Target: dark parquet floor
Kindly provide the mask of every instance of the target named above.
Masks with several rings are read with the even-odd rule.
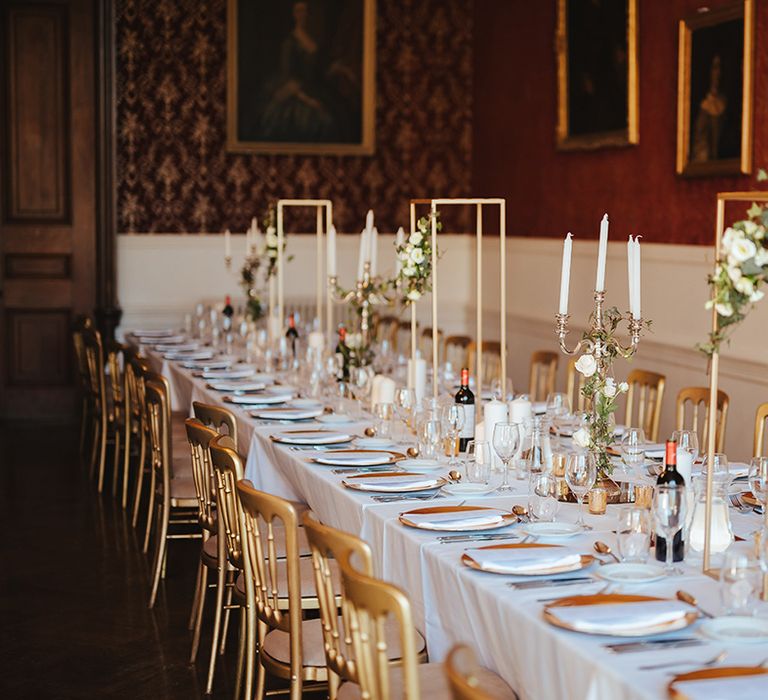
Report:
[[[199,544],[194,541],[171,542],[166,578],[154,611],[147,610],[149,562],[126,515],[112,503],[111,493],[99,498],[79,464],[77,428],[14,426],[0,426],[0,527],[2,531],[2,558],[0,562],[0,698],[202,698],[208,659],[208,636],[203,637],[197,668],[188,663],[190,640],[187,622],[193,590]],[[232,698],[237,625],[232,626],[226,658],[218,667],[213,698]]]

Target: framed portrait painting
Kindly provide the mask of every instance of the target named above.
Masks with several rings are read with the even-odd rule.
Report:
[[[754,11],[753,0],[745,0],[737,4],[699,13],[679,22],[677,173],[688,176],[751,173],[752,128],[753,37]]]
[[[375,0],[228,0],[227,150],[281,154],[328,154],[337,155],[372,154],[374,150],[375,66]]]
[[[639,140],[638,119],[637,6],[637,0],[558,0],[556,40],[558,91],[558,106],[556,135],[558,149],[589,149],[636,144]]]

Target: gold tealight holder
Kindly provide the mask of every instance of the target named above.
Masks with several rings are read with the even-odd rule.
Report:
[[[556,493],[558,501],[567,501],[570,494],[570,489],[567,484],[564,478],[557,478],[556,485]]]
[[[654,488],[654,486],[649,484],[636,484],[634,488],[635,504],[638,507],[648,509],[652,507]]]
[[[565,453],[552,453],[552,468],[554,476],[562,479],[565,475],[567,456]]]
[[[588,496],[588,507],[590,514],[597,515],[602,515],[606,513],[608,496],[607,489],[600,487],[596,487],[589,491]]]

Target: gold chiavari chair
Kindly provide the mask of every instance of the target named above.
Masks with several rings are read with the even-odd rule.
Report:
[[[398,321],[397,317],[389,315],[377,317],[374,336],[377,342],[380,343],[385,340],[389,341],[390,346],[394,348],[396,341],[396,336]]]
[[[243,556],[245,563],[244,589],[239,578],[237,588],[245,594],[248,621],[246,625],[246,692],[247,694],[256,652],[258,648],[258,665],[256,697],[260,700],[265,696],[266,674],[289,681],[291,700],[300,700],[303,690],[309,690],[312,684],[326,684],[328,676],[322,644],[312,645],[305,631],[311,623],[304,619],[303,610],[318,610],[319,602],[315,590],[312,558],[300,557],[299,513],[290,501],[256,490],[248,481],[239,481],[236,486],[239,495]],[[227,454],[233,460],[238,459],[236,454],[230,450]],[[285,557],[278,556],[282,548]]]
[[[228,435],[232,441],[234,446],[233,449],[238,450],[238,441],[237,420],[235,414],[231,411],[223,407],[211,404],[205,404],[201,402],[193,402],[193,413],[196,418],[205,425],[214,429],[220,434]]]
[[[530,370],[529,391],[532,402],[545,401],[550,393],[554,392],[555,388],[555,382],[559,358],[557,352],[545,351],[535,351],[531,356]]]
[[[89,386],[89,400],[92,416],[92,424],[90,474],[92,479],[96,475],[98,492],[102,493],[106,460],[106,453],[109,430],[108,422],[109,418],[109,411],[107,403],[103,346],[100,333],[93,326],[83,330],[83,341],[88,368]]]
[[[500,341],[492,341],[482,341],[482,369],[483,375],[481,379],[483,386],[489,386],[493,380],[501,377],[501,345]],[[472,341],[467,348],[468,361],[468,365],[470,376],[475,376],[476,366],[477,345],[475,341]]]
[[[457,645],[450,652],[446,660],[445,669],[453,700],[497,700],[501,697],[518,697],[514,693],[510,696],[511,690],[506,686],[500,689],[497,676],[489,677],[489,672],[478,664],[474,651],[466,645]],[[502,694],[497,694],[500,690]]]
[[[348,556],[339,560],[346,612],[349,620],[349,630],[357,675],[357,685],[348,683],[341,686],[338,695],[339,700],[348,700],[361,697],[372,700],[436,698],[450,698],[450,689],[442,664],[436,663],[418,664],[417,643],[408,596],[395,586],[365,575],[355,570]],[[392,617],[398,628],[401,656],[401,664],[393,668],[388,663],[390,653],[386,623]],[[516,694],[498,676],[487,670],[482,675],[484,685],[493,689],[494,697],[514,699]]]
[[[72,337],[78,376],[78,391],[81,401],[81,416],[80,451],[81,459],[85,459],[88,434],[93,432],[92,428],[89,430],[93,414],[91,403],[90,378],[84,338],[85,330],[93,326],[91,319],[85,316],[79,316],[73,324]]]
[[[396,353],[408,356],[410,355],[411,342],[411,326],[410,321],[399,320],[395,328],[395,336],[394,349]],[[418,324],[417,326],[417,339],[418,337]]]
[[[353,535],[319,523],[309,512],[302,519],[312,552],[316,587],[320,608],[320,619],[310,622],[305,629],[305,637],[311,641],[310,647],[318,646],[325,649],[325,660],[328,670],[329,700],[336,700],[340,682],[357,683],[357,675],[354,658],[349,642],[348,625],[342,589],[342,614],[339,618],[336,591],[340,590],[339,574],[336,562],[346,557],[353,558],[357,570],[368,576],[373,576],[372,556],[369,545]],[[400,663],[401,657],[398,641],[398,628],[388,624],[389,663]],[[426,661],[426,644],[419,633],[415,632],[417,637],[416,650],[419,662]]]
[[[706,447],[708,443],[709,391],[709,387],[689,387],[681,390],[678,394],[676,404],[676,430],[691,429],[696,431],[701,438],[701,445],[702,453],[706,453]],[[715,446],[716,452],[724,452],[725,433],[729,401],[729,397],[724,391],[718,390],[716,412],[717,410],[716,423]],[[687,408],[690,404],[691,410],[691,416],[686,421]],[[704,411],[699,410],[703,405]]]
[[[756,413],[754,437],[753,456],[763,456],[765,447],[764,440],[766,424],[768,421],[768,402],[759,405]]]
[[[146,377],[150,372],[149,366],[144,358],[137,356],[131,356],[128,361],[126,369],[127,394],[130,405],[129,418],[131,430],[135,432],[138,442],[138,452],[134,482],[134,494],[132,510],[132,526],[136,529],[142,497],[145,473],[149,473],[151,478],[152,465],[148,463],[149,423],[147,414],[146,395]],[[129,464],[130,468],[130,455],[128,455]]]
[[[125,430],[125,391],[124,366],[125,358],[124,354],[125,348],[120,342],[111,341],[106,344],[106,366],[109,371],[109,383],[108,404],[109,408],[108,423],[111,429],[111,440],[114,446],[113,453],[113,462],[112,497],[117,499],[120,480],[120,452],[127,434]]]
[[[444,362],[450,362],[453,368],[460,369],[469,366],[468,350],[472,340],[469,336],[463,335],[450,335],[445,338],[443,352],[444,350]]]
[[[419,336],[419,341],[418,348],[421,352],[423,358],[430,362],[432,357],[432,351],[433,331],[432,327],[426,327],[421,332]],[[438,329],[437,335],[438,341],[438,363],[441,364],[445,361],[444,352],[444,334],[442,330]]]
[[[626,378],[629,386],[626,399],[626,405],[625,426],[643,428],[648,440],[655,443],[658,439],[661,412],[666,380],[664,375],[640,369],[633,369]],[[637,416],[633,418],[635,404],[637,404]]]
[[[570,360],[568,364],[566,388],[566,393],[571,404],[572,411],[584,411],[586,404],[585,399],[581,392],[585,383],[585,379],[583,375],[577,371],[575,367],[577,359],[575,358]]]

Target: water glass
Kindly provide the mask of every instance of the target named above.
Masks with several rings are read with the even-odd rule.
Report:
[[[752,572],[749,557],[745,551],[732,550],[725,553],[723,565],[720,571],[720,589],[722,605],[726,615],[752,615],[753,611],[752,599],[753,591]]]
[[[637,507],[626,507],[619,510],[618,525],[616,530],[617,542],[617,550],[622,562],[635,563],[644,563],[648,557],[650,545],[650,526],[647,509]]]
[[[750,462],[749,475],[748,477],[750,489],[755,498],[765,506],[768,499],[768,457],[754,457]]]
[[[550,472],[532,472],[529,484],[528,512],[532,521],[554,522],[559,506],[557,498],[557,478]]]
[[[471,440],[467,445],[465,460],[465,474],[468,482],[470,483],[486,485],[490,483],[493,458],[492,460],[491,444],[487,441],[479,441]]]
[[[728,479],[729,469],[727,456],[723,453],[715,453],[713,456],[713,477],[715,478]],[[709,467],[709,460],[705,457],[702,467],[702,474],[707,474]]]
[[[500,377],[496,377],[491,381],[490,390],[493,398],[502,401],[508,401],[512,399],[514,394],[513,384],[511,378],[507,378],[505,386],[502,386],[502,382]]]
[[[581,452],[569,454],[566,463],[565,479],[568,486],[576,498],[579,506],[577,525],[584,529],[592,529],[583,521],[583,499],[593,486],[596,479],[597,470],[594,457],[590,453]]]
[[[460,432],[464,426],[465,420],[465,413],[464,406],[460,404],[452,404],[443,408],[442,415],[442,419],[444,431],[449,441],[450,449],[450,458],[449,465],[453,466],[457,463],[458,444],[458,440]]]
[[[394,411],[392,403],[378,403],[374,408],[374,414],[376,418],[376,437],[384,439],[392,439],[392,424]]]
[[[421,422],[419,430],[419,452],[421,457],[432,460],[437,459],[442,438],[440,421],[435,419],[427,419]]]
[[[667,543],[666,554],[665,571],[669,574],[676,572],[673,562],[673,541],[675,534],[684,526],[687,507],[686,487],[682,486],[657,485],[654,494],[653,508],[656,527],[664,537]]]
[[[621,452],[623,461],[626,466],[632,469],[642,466],[645,460],[645,453],[646,437],[643,429],[637,428],[629,428],[621,442]]]
[[[693,430],[678,430],[673,432],[671,439],[677,443],[677,449],[680,450],[682,449],[691,454],[691,460],[693,464],[699,455],[699,442],[697,433]]]
[[[496,453],[502,461],[504,473],[503,481],[498,490],[501,492],[515,490],[509,483],[509,463],[516,453],[521,440],[520,431],[520,426],[513,423],[497,423],[494,427],[492,438],[493,447]]]

